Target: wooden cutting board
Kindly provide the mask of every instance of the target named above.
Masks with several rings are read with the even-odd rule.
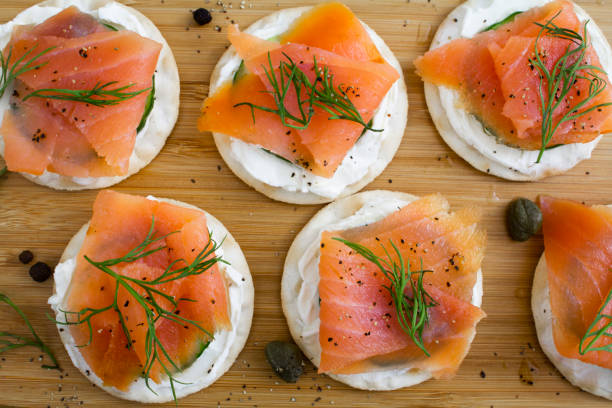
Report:
[[[484,266],[484,309],[489,316],[480,324],[472,349],[454,380],[428,382],[411,388],[392,392],[369,392],[354,390],[319,374],[310,364],[297,384],[285,384],[273,374],[265,359],[263,348],[268,341],[290,339],[280,303],[280,285],[284,256],[297,232],[321,206],[296,206],[272,201],[251,189],[232,174],[219,155],[209,134],[199,134],[195,125],[202,99],[207,95],[210,73],[227,45],[224,26],[232,20],[244,27],[273,11],[284,8],[318,3],[313,1],[232,0],[223,7],[214,0],[128,0],[123,2],[136,8],[152,19],[167,39],[177,59],[181,77],[181,109],[177,126],[158,158],[144,170],[114,188],[120,192],[176,198],[204,208],[223,221],[244,249],[254,278],[256,293],[255,313],[249,342],[230,371],[211,387],[179,401],[180,407],[277,407],[306,406],[371,407],[607,407],[611,403],[578,390],[561,377],[539,348],[530,310],[530,294],[533,270],[542,250],[541,237],[525,243],[514,243],[506,236],[504,213],[508,200],[521,195],[532,199],[542,193],[598,204],[612,203],[612,139],[603,139],[592,158],[566,174],[535,183],[520,183],[501,180],[474,170],[447,147],[436,132],[425,105],[422,83],[414,72],[412,61],[426,50],[439,23],[462,0],[346,0],[355,13],[382,36],[400,59],[408,85],[410,104],[408,128],[399,151],[387,170],[366,189],[390,189],[421,195],[438,191],[446,195],[455,209],[470,204],[483,206],[489,239]],[[39,260],[55,265],[69,239],[89,218],[96,191],[58,192],[32,184],[16,173],[0,179],[0,292],[6,293],[28,314],[39,334],[58,356],[64,373],[40,369],[39,352],[30,348],[3,354],[0,362],[0,404],[25,407],[134,406],[114,398],[95,387],[73,367],[47,314],[53,280],[38,284],[28,277],[28,267],[19,264],[18,253],[29,248]],[[608,38],[612,38],[611,0],[578,1],[597,20]],[[9,20],[36,0],[4,0],[0,1],[0,24]],[[21,331],[23,323],[6,307],[0,306],[0,330]],[[203,27],[195,26],[189,10],[199,7],[213,8],[213,23]]]

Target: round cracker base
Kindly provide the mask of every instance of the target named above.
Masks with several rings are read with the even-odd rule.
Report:
[[[298,296],[303,282],[299,272],[298,265],[301,257],[306,252],[313,242],[320,239],[320,234],[326,227],[352,215],[369,202],[376,198],[400,199],[410,203],[419,197],[407,193],[379,190],[360,193],[340,199],[326,206],[314,215],[295,238],[286,257],[281,285],[281,297],[283,310],[292,336],[294,340],[308,358],[317,366],[320,359],[320,350],[312,350],[302,337],[302,326],[299,314]],[[408,368],[401,368],[384,371],[349,375],[327,374],[332,378],[354,388],[373,391],[388,391],[412,386],[423,382],[433,377],[428,371]],[[482,301],[482,273],[479,269],[472,302],[475,306],[480,306]]]
[[[491,151],[507,149],[511,152],[520,152],[521,149],[510,148],[502,144],[497,144],[493,147],[476,146],[462,136],[462,132],[458,132],[449,119],[441,99],[439,87],[425,81],[424,86],[426,101],[432,119],[440,135],[447,145],[461,157],[475,168],[485,173],[494,175],[504,179],[515,181],[534,181],[564,173],[574,167],[583,160],[590,158],[592,152],[600,141],[602,136],[582,146],[574,148],[568,148],[564,151],[560,148],[547,152],[546,155],[568,155],[565,159],[549,163],[545,161],[526,172],[523,172],[492,159]],[[457,18],[465,14],[462,9],[473,3],[475,7],[485,7],[473,0],[468,0],[450,13],[438,28],[431,45],[430,49],[434,49],[439,45],[446,43],[449,31],[457,28]],[[576,13],[583,18],[590,20],[589,31],[601,38],[605,39],[605,36],[600,29],[582,8],[574,3]],[[608,42],[605,40],[601,50],[607,54],[606,61],[612,61],[612,51]],[[494,2],[509,4],[506,0],[493,0],[493,3],[487,4],[486,7],[493,7]],[[479,129],[482,134],[477,137],[481,138],[492,138]],[[486,150],[487,154],[482,153],[482,149]]]
[[[543,253],[535,270],[532,292],[531,304],[538,338],[541,348],[553,364],[569,382],[585,391],[604,398],[612,400],[612,370],[583,362],[579,360],[564,357],[558,352],[554,342],[552,323],[552,317],[548,279],[548,273],[545,257]]]
[[[213,375],[207,381],[199,383],[195,382],[175,390],[177,399],[199,391],[209,386],[222,376],[231,367],[246,343],[250,331],[254,307],[254,286],[246,259],[238,243],[221,222],[209,213],[193,205],[170,199],[158,199],[161,201],[201,211],[206,215],[208,228],[212,231],[214,239],[218,242],[222,241],[223,258],[229,261],[233,269],[241,275],[241,301],[239,305],[229,304],[240,308],[240,319],[237,325],[235,338],[224,361],[215,361]],[[147,389],[139,395],[133,395],[129,392],[135,387],[145,387],[143,378],[133,385],[126,393],[114,387],[105,386],[100,378],[93,373],[84,359],[75,343],[70,331],[58,325],[60,337],[73,363],[87,379],[113,396],[124,399],[147,403],[161,403],[174,400],[169,392],[170,383],[166,380],[159,385],[152,383],[153,389],[157,388],[158,396]],[[89,225],[89,221],[72,238],[61,256],[60,263],[64,262],[77,256],[84,241]],[[63,303],[63,297],[58,297],[58,288],[55,281],[53,295],[49,300],[58,321],[62,318],[59,308]],[[162,394],[162,386],[166,392]],[[59,298],[52,302],[53,297]],[[198,359],[203,358],[205,352]]]
[[[143,25],[147,37],[162,44],[162,48],[156,68],[155,95],[155,102],[144,129],[137,135],[133,152],[130,158],[128,173],[124,176],[79,178],[65,176],[47,171],[39,176],[26,173],[19,173],[29,180],[37,184],[59,190],[78,190],[106,188],[122,181],[139,171],[150,163],[160,152],[173,129],[178,117],[180,97],[180,83],[177,65],[171,49],[159,30],[154,23],[136,9],[124,5],[113,0],[46,0],[23,11],[16,16],[14,20],[18,20],[36,8],[43,7],[51,7],[66,8],[72,5],[77,6],[81,11],[90,12],[111,4],[121,12]],[[0,155],[4,153],[4,143],[0,136]]]
[[[395,116],[398,119],[393,121],[393,126],[384,129],[384,137],[379,152],[377,160],[370,166],[366,175],[356,182],[345,187],[337,197],[331,198],[322,196],[311,192],[289,191],[280,187],[271,186],[252,176],[234,156],[231,150],[232,137],[223,134],[213,132],[214,141],[223,159],[233,172],[245,183],[261,193],[275,200],[288,203],[305,205],[327,203],[339,198],[347,196],[357,192],[374,180],[387,166],[393,158],[402,140],[407,122],[408,110],[408,101],[407,90],[402,70],[399,62],[382,38],[377,35],[372,29],[362,22],[384,59],[399,69],[400,77],[398,81],[401,98],[392,102],[400,114]],[[247,28],[245,32],[252,33],[275,24],[282,25],[285,31],[293,21],[311,7],[301,7],[282,10],[271,14],[257,21]],[[215,67],[210,80],[210,93],[213,93],[222,76],[226,74],[223,69],[228,62],[237,55],[232,45],[222,56]]]

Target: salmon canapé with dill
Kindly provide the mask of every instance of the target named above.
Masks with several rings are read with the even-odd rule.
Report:
[[[444,139],[467,160],[481,170],[488,170],[504,178],[532,180],[565,171],[589,155],[599,136],[612,131],[612,93],[607,72],[612,62],[609,44],[599,29],[580,7],[567,0],[555,0],[538,7],[525,10],[525,5],[516,5],[517,11],[498,23],[485,27],[470,38],[460,37],[447,42],[437,37],[429,52],[415,61],[417,72],[427,84],[426,93],[434,121]],[[484,8],[494,15],[495,7],[505,9],[501,0],[496,0]],[[452,24],[460,25],[452,13],[443,25],[450,34]],[[503,170],[496,169],[490,162],[507,168]],[[468,1],[462,7],[467,9],[472,2]],[[437,87],[437,95],[430,85]]]
[[[389,390],[413,385],[431,378],[452,378],[468,352],[479,321],[486,315],[479,306],[482,294],[481,266],[486,244],[486,233],[479,225],[480,209],[466,208],[450,212],[448,201],[439,194],[404,201],[398,193],[384,192],[390,197],[381,200],[397,202],[381,212],[376,191],[348,197],[330,205],[334,208],[316,215],[303,231],[320,222],[320,240],[306,250],[299,235],[288,255],[284,274],[299,274],[287,266],[301,256],[296,266],[304,282],[288,284],[294,277],[283,277],[283,296],[284,308],[294,337],[305,353],[318,367],[318,371],[355,387],[374,390]],[[310,313],[319,315],[317,323],[301,325],[315,318]],[[298,292],[296,301],[290,300],[289,290]],[[293,249],[302,247],[302,253],[294,256]],[[316,340],[310,333],[316,328],[318,336]],[[358,196],[373,193],[366,200]],[[336,226],[351,225],[335,231]],[[305,304],[307,298],[316,304]],[[291,311],[295,307],[306,311]]]
[[[178,398],[196,391],[212,383],[230,366],[246,340],[252,312],[252,284],[246,263],[235,241],[216,219],[202,210],[175,201],[141,197],[102,190],[95,200],[92,219],[70,243],[67,250],[74,253],[70,259],[63,258],[55,273],[56,293],[50,301],[54,308],[60,333],[73,362],[92,381],[114,395],[143,402],[162,402]]]
[[[544,253],[536,271],[533,295],[533,311],[540,341],[543,349],[560,371],[574,384],[588,391],[612,400],[612,387],[609,380],[612,372],[612,208],[602,205],[588,206],[577,202],[540,195],[538,203],[543,215]]]
[[[204,101],[198,128],[238,140],[256,149],[255,153],[245,157],[245,148],[227,148],[227,155],[234,155],[237,161],[263,160],[280,163],[275,167],[281,175],[274,180],[265,173],[271,171],[273,164],[253,170],[243,162],[249,176],[244,176],[229,163],[241,177],[257,187],[257,180],[273,188],[282,188],[296,195],[312,192],[321,196],[326,195],[316,188],[320,183],[345,183],[327,194],[327,202],[339,195],[347,185],[358,181],[367,174],[368,164],[364,160],[365,170],[357,180],[342,181],[342,175],[334,178],[344,161],[359,160],[355,155],[348,159],[348,153],[362,137],[375,138],[374,144],[382,144],[385,132],[400,126],[396,124],[384,129],[388,120],[395,120],[400,124],[405,123],[405,117],[393,117],[389,111],[385,121],[379,121],[376,116],[380,109],[387,110],[387,103],[381,105],[396,82],[401,82],[401,71],[387,61],[379,49],[381,40],[375,40],[371,31],[345,6],[339,3],[326,3],[307,10],[299,9],[281,10],[275,20],[273,15],[243,33],[234,25],[228,26],[228,37],[233,47],[228,55],[236,57],[236,68],[231,76],[227,74],[228,56],[221,59],[211,82],[211,95]],[[291,23],[288,29],[271,38],[259,38],[258,29],[267,21],[275,27],[283,13]],[[405,98],[401,93],[392,92],[391,98]],[[369,150],[375,159],[379,151]],[[217,143],[225,158],[224,148]],[[269,154],[256,156],[257,151]],[[399,106],[407,106],[403,99]],[[307,182],[299,184],[304,177]],[[391,139],[396,139],[395,130]]]
[[[610,319],[600,317],[611,313],[612,304],[610,300],[612,289],[612,209],[605,206],[590,207],[567,200],[561,200],[541,195],[538,202],[543,214],[543,230],[546,261],[551,298],[551,311],[555,317],[554,330],[556,347],[563,356],[612,369],[612,328],[609,327]],[[604,336],[596,338],[593,334],[605,327]]]
[[[59,189],[95,188],[115,183],[139,170],[155,156],[161,147],[173,123],[173,108],[166,111],[168,126],[159,124],[157,130],[147,126],[149,119],[157,115],[156,105],[168,105],[166,85],[161,83],[156,102],[155,75],[172,83],[178,80],[175,63],[167,45],[156,28],[143,16],[135,10],[111,1],[100,2],[95,7],[66,0],[67,7],[58,12],[56,7],[39,6],[37,10],[27,9],[8,25],[7,44],[2,50],[2,75],[0,83],[0,95],[4,94],[0,128],[1,148],[8,170],[22,173],[35,182]],[[117,20],[124,24],[132,23],[134,30],[99,17],[118,14]],[[138,150],[145,143],[148,151]]]

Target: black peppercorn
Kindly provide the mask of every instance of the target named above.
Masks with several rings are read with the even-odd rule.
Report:
[[[23,250],[19,255],[19,261],[24,264],[28,264],[33,260],[34,256],[32,252],[28,250]]]
[[[47,280],[52,274],[52,270],[46,263],[42,262],[37,262],[30,268],[29,273],[33,280],[39,282],[43,282]]]
[[[193,17],[195,21],[198,25],[204,25],[210,23],[212,20],[212,16],[210,12],[206,9],[204,8],[199,8],[193,11]]]

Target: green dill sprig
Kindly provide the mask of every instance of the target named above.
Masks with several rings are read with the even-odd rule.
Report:
[[[246,75],[246,68],[245,61],[241,59],[241,62],[238,68],[234,74],[232,80],[232,84],[236,84],[240,79]]]
[[[7,166],[3,166],[5,167],[0,168],[0,177],[4,176],[8,171],[8,170]]]
[[[146,88],[138,91],[130,92],[123,92],[135,85],[131,84],[112,89],[107,89],[118,82],[112,81],[104,84],[98,83],[91,89],[74,90],[70,89],[60,89],[50,88],[37,90],[29,94],[23,98],[23,102],[32,97],[80,102],[89,104],[100,107],[116,105],[123,101],[128,100],[152,89],[151,87]]]
[[[273,90],[267,92],[272,95],[276,106],[276,110],[248,102],[237,103],[234,107],[246,106],[250,107],[254,123],[255,121],[254,109],[277,114],[284,126],[296,129],[304,129],[308,127],[315,112],[314,107],[321,108],[330,115],[328,120],[349,120],[360,124],[366,130],[380,132],[384,129],[373,129],[370,123],[366,123],[358,110],[347,95],[347,88],[343,89],[341,85],[334,85],[333,76],[326,65],[322,69],[318,64],[315,56],[313,59],[313,69],[317,79],[312,83],[307,75],[287,54],[283,53],[287,61],[280,60],[277,75],[270,53],[268,53],[268,67],[263,66],[264,72]],[[299,111],[295,116],[287,109],[286,102],[288,92],[292,87],[297,98],[297,107]]]
[[[482,30],[482,32],[490,31],[495,30],[502,26],[506,24],[514,21],[517,16],[523,13],[522,11],[517,11],[513,13],[512,13],[505,18],[489,26]]]
[[[363,257],[376,265],[389,281],[389,285],[382,285],[390,293],[396,312],[397,319],[403,331],[408,334],[418,348],[422,350],[427,357],[431,356],[425,347],[423,336],[423,332],[429,321],[428,309],[439,305],[426,291],[423,284],[424,274],[432,271],[423,269],[422,260],[420,270],[412,271],[408,259],[405,263],[400,251],[392,240],[390,243],[397,257],[397,262],[382,244],[381,245],[386,254],[387,259],[377,256],[369,249],[359,244],[339,238],[332,238],[343,243]],[[411,296],[405,293],[409,286],[411,290]]]
[[[111,267],[124,263],[130,263],[146,257],[167,248],[166,246],[161,246],[151,249],[146,249],[175,232],[153,239],[155,220],[153,217],[150,229],[144,241],[120,258],[97,262],[85,255],[84,259],[94,267],[112,277],[115,281],[114,301],[107,306],[100,308],[91,308],[87,307],[77,312],[60,310],[64,315],[64,321],[55,321],[61,325],[76,325],[87,324],[89,331],[89,342],[76,347],[85,347],[92,343],[93,335],[93,330],[91,319],[95,316],[111,310],[116,312],[127,341],[127,349],[131,348],[133,343],[125,318],[118,303],[119,288],[125,289],[145,312],[147,331],[145,341],[145,349],[146,361],[143,370],[146,386],[155,394],[149,383],[151,370],[157,361],[169,379],[172,392],[175,402],[176,396],[174,383],[185,384],[173,377],[173,372],[177,372],[182,369],[173,361],[156,332],[156,323],[162,319],[168,320],[183,325],[190,325],[205,333],[212,340],[214,336],[195,321],[181,316],[177,313],[178,301],[185,301],[195,302],[195,300],[184,298],[178,299],[161,291],[157,287],[164,284],[191,276],[202,274],[217,263],[230,264],[214,254],[223,243],[216,244],[209,232],[209,241],[196,257],[193,262],[181,268],[172,269],[180,263],[187,263],[182,258],[172,262],[161,275],[152,280],[138,279],[117,273]],[[160,298],[170,303],[171,308],[166,308],[159,302]],[[145,293],[140,294],[137,289]]]
[[[37,43],[33,47],[28,50],[11,65],[9,65],[13,54],[13,45],[9,49],[8,55],[5,57],[0,50],[0,67],[1,71],[0,78],[0,99],[8,87],[17,77],[29,71],[37,70],[46,65],[48,61],[38,64],[35,63],[39,58],[56,47],[50,47],[35,55],[26,62],[26,58],[30,56],[37,47]]]
[[[39,337],[28,319],[21,309],[15,304],[11,300],[8,296],[0,293],[0,300],[10,306],[21,317],[32,334],[33,338],[29,338],[0,330],[0,354],[13,349],[30,346],[38,348],[48,356],[52,360],[53,365],[42,364],[42,368],[60,370],[59,364],[53,353]]]
[[[107,28],[112,31],[119,31],[119,29],[113,25],[109,23],[105,22],[101,22],[101,24]]]
[[[602,338],[612,338],[612,334],[609,332],[612,327],[612,315],[606,314],[603,312],[612,300],[612,290],[608,294],[606,299],[600,308],[594,320],[589,327],[586,333],[581,340],[579,344],[579,353],[582,355],[592,351],[603,351],[612,352],[612,341],[608,344],[601,346],[596,346],[596,343]],[[606,321],[608,322],[599,329],[595,329],[600,322],[608,320]]]
[[[540,78],[538,89],[540,99],[542,118],[542,143],[536,163],[540,162],[548,144],[562,123],[575,120],[593,111],[612,105],[612,102],[598,104],[583,110],[594,99],[603,92],[607,85],[606,80],[597,74],[600,73],[606,75],[606,71],[597,66],[585,63],[586,54],[589,44],[587,28],[589,21],[584,22],[582,35],[573,30],[557,26],[553,21],[562,12],[560,11],[544,24],[536,22],[541,28],[536,38],[534,49],[535,57],[528,60],[538,71]],[[550,71],[543,61],[541,52],[537,43],[544,35],[562,39],[569,42],[565,52],[554,65]],[[584,80],[589,82],[588,94],[584,99],[573,106],[555,123],[554,114],[560,106],[568,104],[568,95],[578,80]]]
[[[275,153],[268,149],[262,148],[261,149],[261,150],[281,160],[290,164],[294,164],[291,161],[282,156]]]
[[[155,84],[155,74],[152,78],[152,83],[151,90],[147,96],[144,111],[139,124],[136,131],[139,132],[143,129],[150,114],[154,106],[155,100],[155,93],[156,89]]]

